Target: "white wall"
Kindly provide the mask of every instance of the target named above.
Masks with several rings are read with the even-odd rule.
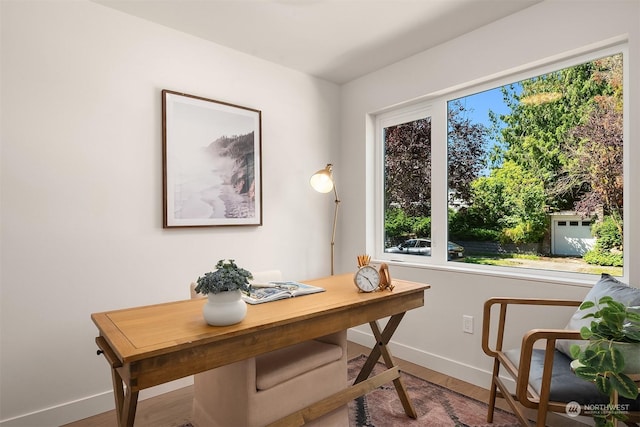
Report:
[[[2,51],[1,276],[0,422],[4,425],[54,426],[113,408],[108,363],[94,352],[96,330],[89,316],[93,312],[188,298],[188,284],[200,274],[211,270],[219,258],[233,258],[242,266],[254,271],[279,267],[288,278],[320,277],[329,273],[329,245],[333,199],[313,191],[307,182],[311,174],[335,159],[339,134],[339,88],[335,85],[121,13],[88,1],[4,1],[0,1]],[[263,110],[263,226],[164,230],[162,224],[161,89],[165,88]]]
[[[342,150],[340,156],[344,163],[335,165],[342,176],[342,214],[337,243],[340,260],[337,270],[343,272],[354,270],[356,255],[366,249],[372,251],[372,230],[366,225],[372,221],[373,203],[373,173],[371,166],[374,137],[369,115],[391,106],[449,91],[472,82],[478,82],[568,52],[610,39],[628,37],[630,54],[625,59],[630,67],[627,104],[632,118],[625,140],[632,164],[640,162],[640,122],[634,119],[640,112],[640,1],[573,1],[549,0],[451,41],[348,83],[342,87]],[[426,292],[426,307],[409,313],[394,337],[395,354],[440,371],[485,387],[489,385],[490,360],[481,350],[482,304],[490,296],[550,297],[582,299],[591,283],[554,283],[531,274],[527,277],[491,275],[457,269],[407,267],[398,264],[390,266],[392,276],[430,283],[433,287]],[[513,344],[518,344],[523,332],[533,326],[564,327],[568,318],[567,311],[547,310],[529,315],[536,323],[512,322],[515,331],[508,339]],[[640,248],[640,231],[635,220],[626,223],[626,252],[632,256],[627,263],[630,281],[637,287],[640,282],[640,267],[636,261]],[[627,182],[625,201],[629,214],[628,219],[637,219],[640,213],[637,185],[640,181],[640,169],[626,166]],[[350,332],[350,338],[359,342],[371,342],[369,327],[361,327]],[[475,333],[471,335],[462,332],[462,314],[475,316]],[[432,190],[446,198],[445,188]],[[444,168],[442,164],[434,164],[434,168]],[[433,147],[442,153],[443,147]]]

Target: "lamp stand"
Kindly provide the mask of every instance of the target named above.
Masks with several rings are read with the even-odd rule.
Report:
[[[335,204],[334,215],[332,235],[331,242],[331,275],[334,275],[334,268],[335,246],[335,240],[337,221],[338,209],[340,201],[337,192],[335,182],[333,187],[335,198]]]
[[[328,193],[333,189],[335,200],[335,206],[331,242],[331,275],[334,275],[335,242],[335,240],[337,221],[338,209],[340,201],[338,195],[334,179],[333,180],[332,171],[333,165],[329,163],[326,167],[316,172],[310,179],[310,183],[313,189],[321,193]]]

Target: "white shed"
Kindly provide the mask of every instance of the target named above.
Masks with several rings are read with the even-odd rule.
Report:
[[[584,218],[574,212],[560,212],[550,214],[551,224],[551,251],[553,255],[582,256],[594,246],[596,240],[591,233],[591,222],[588,218]]]

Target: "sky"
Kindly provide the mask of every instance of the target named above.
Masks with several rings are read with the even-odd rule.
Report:
[[[510,113],[510,110],[504,102],[500,87],[475,94],[460,98],[459,99],[463,106],[467,108],[467,115],[472,121],[481,123],[488,127],[491,126],[488,113],[489,109],[493,110],[498,115]]]
[[[489,110],[491,110],[499,116],[503,114],[508,114],[512,111],[504,102],[501,87],[500,87],[464,97],[458,99],[466,109],[466,115],[473,123],[481,123],[489,130],[492,125],[489,116]],[[496,142],[491,138],[485,145],[485,152],[489,152]],[[480,175],[488,176],[490,171],[484,168]]]

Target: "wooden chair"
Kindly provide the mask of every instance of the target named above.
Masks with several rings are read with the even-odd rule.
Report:
[[[524,334],[520,348],[507,350],[503,349],[505,331],[508,324],[507,316],[509,307],[526,305],[541,307],[540,316],[551,307],[578,307],[583,301],[552,299],[523,298],[491,298],[484,303],[482,339],[482,347],[484,352],[494,359],[487,420],[492,423],[496,399],[499,395],[506,400],[523,426],[531,425],[524,413],[523,407],[537,410],[536,426],[542,427],[546,425],[547,412],[555,412],[566,413],[568,402],[577,402],[582,405],[610,403],[608,397],[599,393],[594,384],[583,380],[574,375],[570,367],[571,359],[564,353],[555,348],[559,340],[582,340],[578,330],[556,329],[532,329]],[[621,399],[620,403],[629,403],[632,411],[629,415],[629,421],[640,420],[640,399],[632,402]],[[511,393],[500,377],[501,368],[515,380],[515,393]],[[491,345],[492,327],[498,326]],[[497,312],[498,319],[492,318],[493,312]],[[633,427],[637,424],[628,423]],[[493,310],[494,305],[499,308]]]
[[[194,375],[194,395],[192,423],[195,427],[227,427],[232,426],[257,427],[266,425],[346,388],[347,384],[347,349],[346,330],[298,344]],[[347,405],[304,425],[314,426],[349,427]],[[254,273],[254,281],[259,282],[278,281],[283,279],[278,270]],[[191,284],[191,298],[198,298],[194,291],[195,284]]]

